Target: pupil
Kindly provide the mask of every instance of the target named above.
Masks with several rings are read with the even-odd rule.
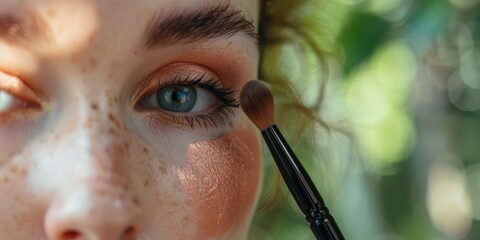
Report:
[[[177,102],[183,104],[187,101],[188,92],[189,90],[185,88],[181,89],[177,89],[177,90],[173,92],[172,96],[172,100],[175,102]]]
[[[197,94],[195,88],[191,86],[179,85],[174,85],[162,89],[157,92],[157,100],[160,107],[168,111],[177,112],[189,112],[195,106],[197,99]]]

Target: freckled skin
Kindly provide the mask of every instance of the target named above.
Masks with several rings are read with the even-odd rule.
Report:
[[[98,0],[65,1],[61,0],[1,0],[0,12],[27,14],[34,13],[43,19],[48,30],[47,40],[13,42],[9,39],[0,39],[0,71],[16,77],[38,95],[40,109],[21,109],[13,113],[0,112],[0,239],[66,240],[69,235],[89,240],[142,239],[160,240],[165,239],[245,239],[255,207],[261,178],[261,161],[259,144],[255,128],[238,108],[233,109],[235,114],[224,120],[226,126],[192,127],[177,120],[167,120],[138,110],[134,97],[148,74],[164,67],[160,81],[167,82],[180,75],[188,76],[188,69],[205,69],[225,87],[240,89],[247,80],[256,78],[258,61],[255,45],[240,34],[229,38],[222,38],[199,43],[177,44],[146,50],[141,44],[144,29],[157,11],[166,16],[186,7],[200,8],[210,4],[218,4],[219,0],[150,0],[128,1]],[[230,4],[244,12],[248,19],[258,22],[258,0],[232,0]],[[181,67],[169,68],[172,63],[185,64]]]

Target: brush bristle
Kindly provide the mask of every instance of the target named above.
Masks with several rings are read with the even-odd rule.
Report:
[[[252,80],[246,83],[241,92],[240,97],[240,105],[243,110],[248,117],[257,127],[261,131],[274,124],[274,102],[272,93],[270,89],[269,85],[264,82],[257,80]]]

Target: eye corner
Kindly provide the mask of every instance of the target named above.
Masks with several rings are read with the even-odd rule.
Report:
[[[23,78],[10,74],[0,70],[0,92],[1,96],[0,103],[2,113],[1,114],[5,115],[5,114],[23,110],[41,110],[44,106],[44,102],[34,89],[34,88],[24,81]]]

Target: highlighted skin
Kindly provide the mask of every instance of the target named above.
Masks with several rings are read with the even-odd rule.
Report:
[[[245,239],[257,199],[261,176],[261,155],[255,128],[237,106],[236,93],[248,80],[256,78],[258,59],[254,23],[258,22],[258,0],[219,1],[171,0],[111,1],[92,0],[72,1],[52,0],[0,1],[0,94],[0,179],[0,239],[209,239]],[[189,27],[188,18],[196,15],[215,14],[230,18],[230,29],[222,29],[222,25],[214,21],[204,23],[215,27],[215,32],[198,36],[163,29],[168,21],[182,22],[177,27]],[[197,88],[197,97],[175,102],[175,97],[169,104],[194,104],[190,112],[169,112],[154,101],[171,97],[156,95],[169,92],[160,89],[174,84]],[[201,24],[194,24],[199,32],[207,33]],[[156,31],[165,31],[169,38],[162,34],[152,35]]]

